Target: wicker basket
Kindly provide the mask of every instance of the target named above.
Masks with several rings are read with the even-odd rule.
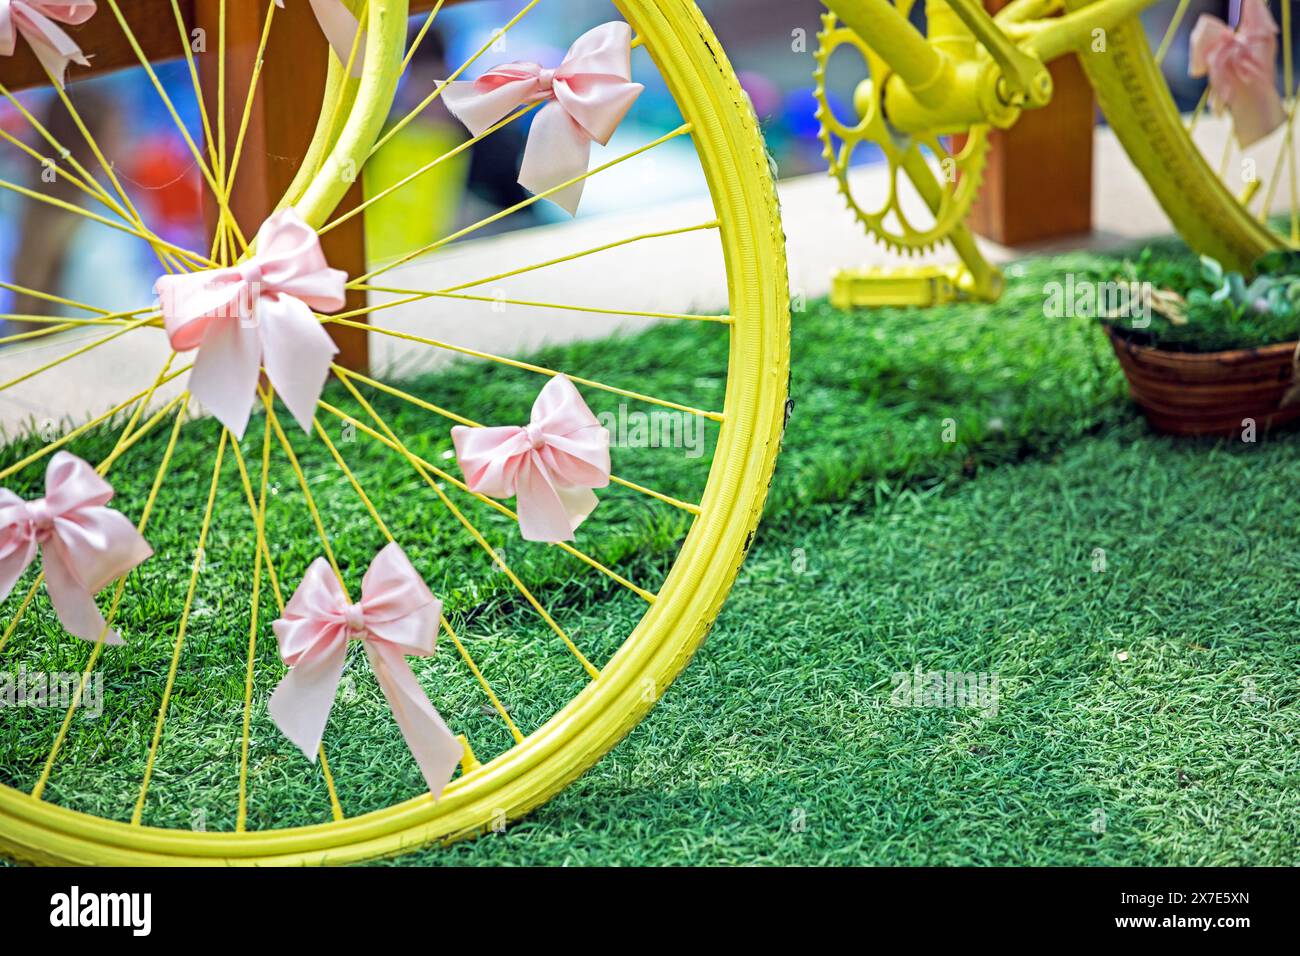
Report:
[[[1136,343],[1109,325],[1106,332],[1129,382],[1132,396],[1155,429],[1173,435],[1234,437],[1242,431],[1246,419],[1252,420],[1260,433],[1300,420],[1300,402],[1283,407],[1280,402],[1292,386],[1296,341],[1259,348],[1202,353],[1168,351]]]

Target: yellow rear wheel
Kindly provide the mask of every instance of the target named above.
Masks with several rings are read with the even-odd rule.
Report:
[[[1135,18],[1108,32],[1105,52],[1082,52],[1079,57],[1111,127],[1182,237],[1194,249],[1236,270],[1248,271],[1253,261],[1265,252],[1286,243],[1242,203],[1196,145],[1188,130],[1189,118],[1181,115],[1170,93],[1141,22]],[[1068,11],[1085,9],[1098,0],[1065,0]]]

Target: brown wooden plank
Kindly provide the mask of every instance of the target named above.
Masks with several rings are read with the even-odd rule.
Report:
[[[412,14],[419,13],[424,13],[434,8],[437,4],[437,0],[411,0],[410,5],[410,11]],[[448,7],[459,3],[468,2],[468,0],[445,0],[444,7]]]
[[[1055,88],[1051,104],[1039,110],[1026,110],[1012,129],[990,131],[990,149],[983,187],[970,215],[970,227],[977,233],[1005,245],[1020,245],[1091,231],[1092,222],[1093,137],[1095,110],[1093,91],[1075,56],[1065,56],[1049,65]],[[986,0],[986,7],[993,13],[1006,3],[1002,0]]]
[[[91,57],[92,62],[89,68],[73,64],[68,72],[70,81],[138,65],[138,59],[112,11],[102,2],[99,12],[88,22],[79,26],[65,26],[66,30]],[[169,0],[118,0],[119,7],[148,58],[154,64],[182,56],[183,50]],[[12,91],[47,85],[46,74],[26,43],[20,37],[14,57],[0,57],[0,83]],[[194,0],[179,0],[182,14],[189,30],[194,29]],[[411,14],[426,13],[436,5],[437,0],[410,0]],[[229,6],[232,13],[244,0],[231,0]],[[445,0],[445,7],[467,0]]]
[[[139,61],[115,15],[105,2],[100,2],[98,13],[82,26],[68,26],[64,28],[91,58],[91,68],[71,64],[68,75],[70,81],[137,65]],[[118,0],[118,5],[150,62],[155,63],[182,56],[184,51],[169,0]],[[20,35],[14,57],[0,57],[0,83],[12,91],[49,84],[46,74],[24,39]],[[193,23],[193,0],[181,0],[180,7],[188,25]]]

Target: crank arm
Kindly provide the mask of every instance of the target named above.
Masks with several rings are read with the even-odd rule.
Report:
[[[947,0],[948,5],[997,64],[1003,73],[999,83],[999,94],[1008,105],[1030,108],[1044,107],[1051,99],[1053,88],[1051,77],[1042,60],[1034,52],[1021,49],[1007,36],[978,0]]]
[[[887,109],[890,122],[901,131],[965,129],[984,122],[1004,129],[1014,123],[1021,109],[1041,107],[1051,100],[1052,76],[1040,60],[1018,48],[976,0],[946,0],[956,19],[987,52],[987,57],[955,58],[920,33],[890,0],[822,0],[846,27],[870,41],[872,50],[890,69]]]

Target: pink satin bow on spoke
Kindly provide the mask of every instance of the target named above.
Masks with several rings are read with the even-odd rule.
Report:
[[[342,64],[348,65],[360,26],[357,19],[341,0],[310,0],[313,11],[324,35]],[[353,61],[352,75],[358,77],[363,73],[365,40],[364,35],[357,47],[356,57]],[[284,9],[284,0],[274,0],[277,7]]]
[[[72,61],[84,66],[90,66],[89,60],[78,45],[58,24],[81,25],[96,14],[96,0],[0,0],[0,56],[14,55],[18,33],[26,39],[39,61],[54,77],[61,88],[65,85],[67,67]]]
[[[574,42],[558,69],[545,69],[534,63],[511,63],[492,69],[474,82],[450,82],[442,93],[447,108],[477,137],[518,108],[528,104],[550,101],[533,120],[518,182],[534,193],[543,193],[588,172],[592,141],[606,145],[644,87],[631,81],[631,28],[624,22],[609,22],[590,31]],[[583,192],[584,179],[548,197],[575,216]]]
[[[470,490],[495,498],[516,497],[521,534],[525,540],[551,542],[573,540],[575,531],[599,503],[591,489],[608,487],[610,475],[609,431],[598,422],[569,378],[558,374],[543,388],[532,409],[530,425],[485,428],[453,427],[452,436],[458,461]]]
[[[94,600],[94,595],[115,579],[122,577],[154,553],[129,519],[106,505],[114,496],[114,489],[85,461],[64,451],[56,453],[46,469],[46,497],[27,502],[8,490],[0,489],[0,601],[4,601],[40,549],[47,592],[61,623],[68,632],[87,641],[120,645],[124,643],[116,632],[110,631]]]
[[[346,273],[328,267],[316,232],[290,208],[269,218],[257,233],[256,254],[236,267],[164,276],[155,285],[171,346],[175,351],[200,350],[190,377],[189,391],[239,439],[243,437],[255,398],[260,367],[264,365],[271,383],[303,429],[308,432],[337,347],[312,311],[333,312],[344,307]]]
[[[1212,106],[1218,115],[1226,108],[1231,112],[1236,137],[1243,148],[1265,137],[1284,122],[1285,114],[1275,83],[1275,65],[1278,27],[1262,0],[1243,0],[1239,24],[1235,32],[1222,21],[1212,15],[1202,14],[1192,30],[1189,74],[1193,77],[1209,76]]]
[[[375,557],[363,580],[360,604],[350,604],[329,563],[321,557],[314,561],[280,619],[273,624],[284,662],[292,668],[271,696],[268,711],[279,728],[314,763],[343,672],[349,639],[362,641],[379,684],[435,800],[453,774],[464,750],[431,703],[406,661],[406,656],[430,657],[434,652],[443,609],[399,546],[392,542]]]

